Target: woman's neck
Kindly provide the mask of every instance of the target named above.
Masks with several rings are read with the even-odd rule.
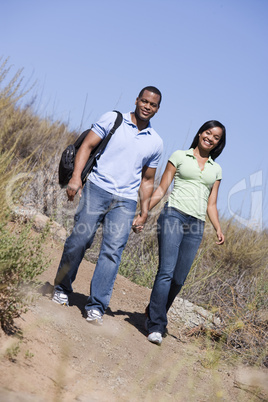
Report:
[[[195,157],[205,158],[208,159],[209,157],[209,152],[200,148],[197,146],[193,151]]]

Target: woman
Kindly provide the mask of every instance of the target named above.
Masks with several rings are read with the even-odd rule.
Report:
[[[215,229],[218,239],[216,243],[221,246],[224,242],[224,238],[219,221],[217,207],[217,196],[222,174],[221,167],[214,161],[221,153],[225,145],[226,137],[225,127],[218,121],[212,120],[203,124],[196,135],[189,150],[178,150],[171,155],[158,187],[152,195],[149,210],[155,207],[164,196],[174,178],[174,187],[158,219],[159,266],[153,287],[147,312],[148,341],[160,345],[167,326],[167,312],[181,289],[189,272],[202,239],[204,228],[206,213]],[[136,229],[141,230],[138,217],[135,223]]]

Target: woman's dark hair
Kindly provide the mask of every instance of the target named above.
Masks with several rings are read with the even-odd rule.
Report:
[[[150,91],[148,92],[152,92],[160,96],[160,99],[158,105],[159,107],[162,99],[162,95],[159,89],[153,86],[147,86],[143,88],[140,92],[138,96],[140,98],[142,97],[145,90]]]
[[[199,140],[199,135],[203,132],[209,129],[216,127],[218,127],[222,129],[222,135],[217,145],[210,153],[211,158],[214,160],[220,155],[224,148],[226,143],[226,131],[225,126],[218,121],[216,120],[212,120],[205,122],[199,129],[193,140],[192,144],[191,144],[190,148],[196,148],[198,144]]]

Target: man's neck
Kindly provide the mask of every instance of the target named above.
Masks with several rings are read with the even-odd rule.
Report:
[[[149,121],[145,121],[140,119],[135,112],[132,112],[131,115],[131,119],[134,124],[138,127],[139,131],[141,131],[147,127],[148,127],[149,123]]]

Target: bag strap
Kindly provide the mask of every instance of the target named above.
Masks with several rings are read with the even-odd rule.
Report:
[[[123,118],[122,114],[118,111],[115,110],[113,111],[117,113],[117,117],[115,121],[114,125],[106,137],[98,144],[96,148],[94,148],[93,153],[96,155],[99,151],[104,149],[111,137],[111,136],[121,124],[123,119]],[[92,129],[93,125],[92,125],[90,129],[85,130],[76,140],[73,145],[78,150],[85,138],[91,129]],[[95,153],[95,149],[97,148],[98,148],[98,152]],[[104,145],[100,145],[103,144],[104,142]]]
[[[123,120],[123,116],[122,116],[121,112],[115,110],[113,111],[117,113],[117,117],[115,121],[114,125],[109,134],[112,133],[113,135],[116,130],[121,124]]]
[[[92,160],[95,165],[95,161],[100,158],[101,155],[111,137],[122,122],[123,118],[122,114],[120,112],[116,111],[117,115],[115,122],[112,128],[106,137],[95,147],[91,153],[89,158],[83,170],[82,174],[83,180],[82,178],[83,183],[86,181],[89,174],[91,170],[90,167],[92,168]]]
[[[96,159],[99,159],[101,155],[101,154],[105,148],[111,137],[115,132],[117,129],[121,124],[123,120],[123,116],[122,116],[121,112],[115,110],[113,111],[117,113],[116,121],[115,119],[114,125],[108,134],[98,145],[93,151],[91,155],[95,157],[96,155]]]

